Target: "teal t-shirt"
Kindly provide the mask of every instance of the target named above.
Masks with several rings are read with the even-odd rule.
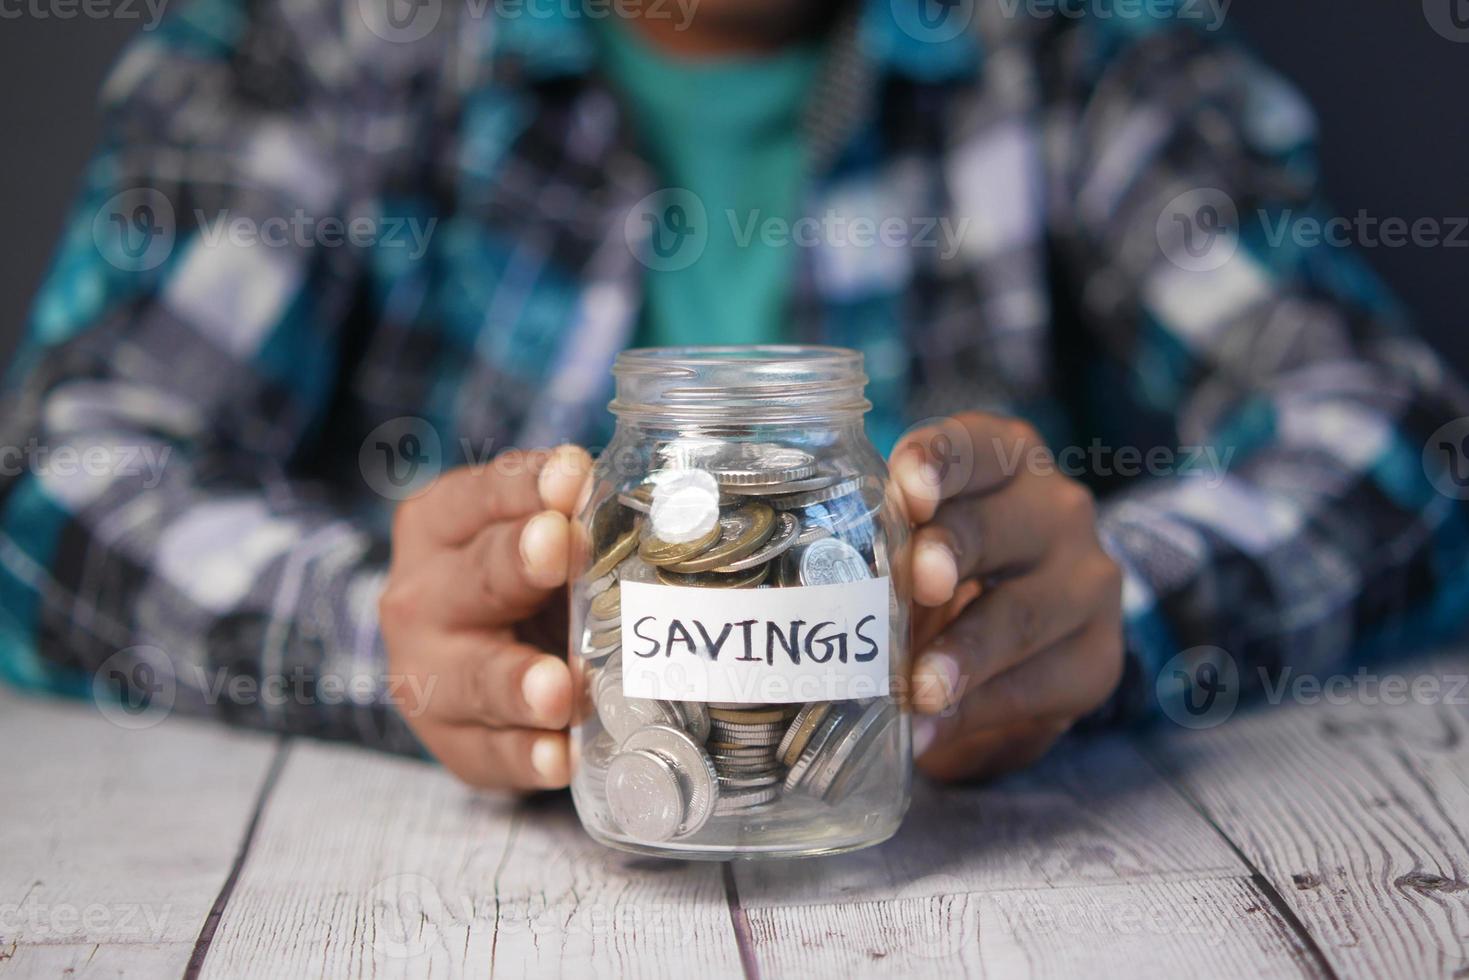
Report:
[[[821,59],[818,47],[792,46],[770,55],[690,59],[665,54],[612,18],[600,32],[603,69],[624,104],[641,145],[662,187],[686,189],[702,204],[708,233],[702,252],[685,268],[649,269],[645,277],[645,301],[637,335],[639,345],[732,344],[778,343],[788,339],[787,306],[796,266],[796,246],[789,244],[789,226],[798,216],[806,162],[800,118]],[[786,234],[784,241],[762,231],[772,219]]]

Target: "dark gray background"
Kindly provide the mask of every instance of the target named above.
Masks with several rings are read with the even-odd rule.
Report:
[[[1326,3],[1316,0],[1239,0],[1229,10],[1229,23],[1251,40],[1262,54],[1302,87],[1321,114],[1327,187],[1340,213],[1407,219],[1469,217],[1469,150],[1469,44],[1450,42],[1430,28],[1420,0],[1380,0],[1376,4]],[[0,19],[0,180],[6,223],[0,238],[0,361],[7,359],[57,237],[62,218],[95,135],[95,91],[121,45],[141,29],[143,6],[133,19]],[[1422,329],[1469,375],[1469,337],[1462,328],[1460,295],[1469,276],[1469,248],[1417,247],[1367,249],[1366,257],[1417,313]],[[22,7],[8,2],[0,9],[8,14]],[[1428,0],[1448,4],[1464,0]]]

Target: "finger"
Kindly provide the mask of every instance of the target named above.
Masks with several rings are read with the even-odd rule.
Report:
[[[570,535],[567,519],[557,511],[546,511],[529,518],[491,524],[466,548],[425,557],[410,574],[393,577],[382,597],[383,614],[405,625],[468,626],[488,627],[514,624],[539,607],[566,578]]]
[[[543,506],[561,513],[569,517],[574,513],[578,496],[592,468],[593,462],[589,453],[581,447],[567,444],[557,447],[540,473],[538,480],[538,488]]]
[[[1040,720],[1003,729],[985,731],[947,742],[934,741],[929,749],[916,759],[917,767],[931,778],[947,781],[990,779],[1028,767],[1041,759],[1070,726],[1063,722]]]
[[[444,720],[476,723],[499,728],[536,728],[558,730],[566,727],[570,721],[572,695],[570,672],[566,662],[533,646],[511,641],[496,642],[476,633],[462,639],[463,649],[452,656],[445,670],[448,687],[442,707]]]
[[[539,487],[540,473],[551,456],[549,452],[512,451],[500,455],[487,465],[457,468],[444,473],[427,491],[400,504],[395,512],[393,542],[396,558],[412,561],[429,552],[463,546],[489,524],[530,515],[543,508]]]
[[[564,732],[550,732],[521,729],[494,730],[473,726],[445,726],[435,727],[422,736],[426,748],[452,773],[464,782],[479,788],[526,790],[562,788],[569,784],[570,770],[568,735]]]
[[[894,480],[901,489],[911,518],[920,524],[929,520],[941,501],[959,496],[989,493],[1005,485],[1030,462],[1033,454],[1045,452],[1044,444],[1033,428],[1024,420],[982,413],[965,413],[905,435],[893,452],[890,466]]]
[[[1111,591],[1112,565],[1101,555],[1082,564],[1053,558],[1033,573],[1010,580],[986,591],[920,654],[914,668],[915,710],[934,714],[950,706],[954,701],[937,702],[929,692],[963,692],[971,687],[983,684],[1072,633],[1099,612]]]
[[[1090,494],[1077,483],[1021,478],[995,494],[979,497],[962,497],[942,503],[928,523],[919,528],[914,537],[914,600],[925,606],[947,602],[959,582],[972,577],[984,578],[1026,570],[1040,563],[1057,538],[1075,533],[1093,535],[1094,511],[1090,510]]]
[[[934,741],[941,743],[976,732],[997,729],[1042,719],[1071,722],[1093,710],[1111,694],[1120,677],[1122,666],[1121,623],[1098,621],[985,683],[969,685],[953,709],[933,719],[936,724]]]

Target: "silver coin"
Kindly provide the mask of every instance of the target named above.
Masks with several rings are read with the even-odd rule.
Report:
[[[755,788],[732,791],[722,795],[716,807],[716,813],[723,814],[741,812],[774,800],[779,794],[779,786],[770,785]]]
[[[832,532],[824,526],[814,523],[803,523],[797,537],[796,543],[797,547],[807,545],[818,540],[832,536]]]
[[[779,770],[764,770],[745,775],[719,775],[719,782],[722,792],[727,788],[732,790],[754,788],[774,785],[780,782],[781,774]]]
[[[822,721],[798,759],[790,768],[783,785],[786,791],[793,791],[800,788],[813,764],[822,751],[823,747],[835,731],[843,725],[844,711],[839,707],[834,707]]]
[[[870,704],[826,744],[807,778],[805,789],[813,796],[837,803],[833,796],[837,782],[844,773],[843,790],[850,782],[851,775],[861,768],[867,749],[887,733],[897,716],[897,710],[889,701],[879,700]]]
[[[810,493],[823,490],[841,480],[840,474],[829,472],[817,474],[809,477],[778,484],[757,485],[728,485],[724,487],[725,493],[741,495],[785,495]]]
[[[599,578],[587,582],[584,586],[584,590],[585,594],[588,599],[594,598],[609,589],[617,580],[615,573],[610,573]]]
[[[673,702],[676,709],[682,718],[684,730],[694,737],[697,742],[703,743],[708,739],[711,733],[711,723],[707,708],[703,703],[684,701]]]
[[[671,762],[657,753],[642,750],[631,752],[619,752],[610,762],[606,781],[608,807],[615,822],[628,834],[639,840],[654,842],[669,840],[676,833],[685,816],[685,801],[680,781]]]
[[[677,829],[676,836],[685,837],[696,833],[708,819],[720,794],[717,772],[712,762],[700,746],[684,731],[674,727],[655,725],[642,728],[631,734],[623,744],[624,752],[649,751],[668,759],[672,764],[679,778],[685,804],[684,818]]]
[[[657,568],[643,560],[640,556],[634,554],[622,562],[616,569],[616,575],[618,583],[627,582],[649,584],[658,584]]]
[[[827,585],[847,583],[872,578],[871,572],[862,554],[849,544],[836,538],[825,538],[808,545],[801,553],[799,559],[799,574],[802,585]]]
[[[610,761],[617,751],[617,744],[608,733],[602,732],[586,743],[581,755],[581,762],[585,769],[584,776],[604,781]]]
[[[857,493],[863,488],[863,477],[850,477],[827,485],[819,489],[785,495],[772,495],[765,501],[772,506],[784,510],[799,510]]]
[[[808,478],[815,473],[816,464],[813,455],[798,448],[764,443],[737,442],[720,444],[704,458],[702,465],[724,486],[737,486],[776,485]]]
[[[776,525],[773,533],[766,543],[749,556],[712,569],[715,573],[731,573],[753,568],[766,563],[784,553],[796,543],[800,527],[800,522],[793,514],[781,512],[776,515]]]
[[[658,724],[679,726],[680,718],[675,708],[667,701],[626,697],[622,690],[622,675],[620,670],[606,672],[598,678],[598,684],[593,693],[593,699],[603,726],[619,745],[633,732],[646,725]]]

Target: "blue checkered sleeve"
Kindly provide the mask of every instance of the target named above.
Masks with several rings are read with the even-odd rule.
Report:
[[[1183,29],[1129,36],[1098,30],[1072,32],[1059,56],[1076,87],[1089,93],[1068,117],[1054,148],[1056,237],[1077,305],[1092,336],[1089,415],[1110,445],[1181,447],[1155,472],[1127,483],[1102,501],[1102,540],[1123,566],[1128,663],[1123,683],[1100,717],[1119,722],[1181,712],[1201,678],[1235,678],[1246,695],[1287,669],[1323,676],[1387,651],[1398,652],[1453,635],[1469,598],[1469,538],[1461,495],[1442,491],[1423,447],[1438,427],[1469,412],[1463,389],[1433,354],[1403,328],[1397,311],[1353,252],[1297,236],[1295,226],[1331,216],[1318,199],[1311,114],[1285,82],[1240,51]]]
[[[263,228],[295,214],[371,214],[378,175],[342,135],[365,80],[339,70],[346,39],[330,26],[334,4],[243,4],[229,0],[199,0],[129,47],[104,91],[105,132],[37,306],[2,414],[5,446],[34,446],[33,462],[0,484],[0,608],[4,632],[3,670],[17,684],[86,693],[119,685],[128,698],[261,728],[345,738],[411,752],[415,743],[388,702],[375,610],[386,563],[386,544],[306,475],[339,367],[342,327],[351,317],[362,276],[356,251],[289,244],[274,249],[236,245],[211,216],[246,218]],[[244,55],[273,51],[269,67]]]

